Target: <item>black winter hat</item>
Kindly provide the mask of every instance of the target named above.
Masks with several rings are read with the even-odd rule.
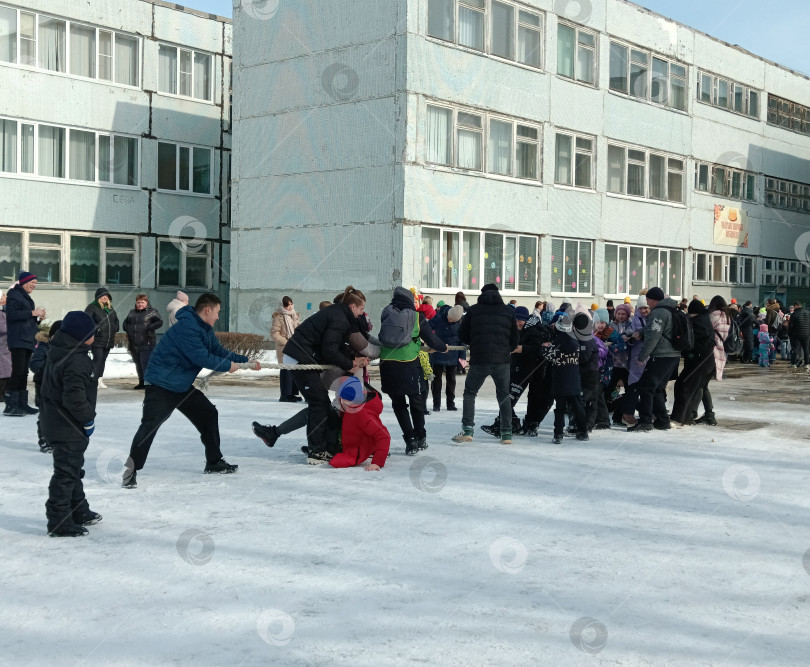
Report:
[[[661,301],[665,298],[665,294],[662,288],[656,286],[648,290],[646,296],[647,300],[652,299],[657,301]]]
[[[96,329],[96,325],[91,316],[83,311],[70,311],[65,316],[62,322],[60,330],[61,332],[74,338],[80,342],[84,342],[91,337],[95,335]]]
[[[51,326],[49,332],[49,338],[53,338],[56,333],[60,330],[62,324],[62,320],[56,320]]]
[[[591,340],[593,337],[593,324],[590,318],[585,313],[577,313],[573,319],[573,328],[575,336],[578,340],[583,341]]]
[[[485,284],[481,289],[481,292],[493,291],[498,291],[498,288],[496,284],[492,283],[487,283],[489,284]]]
[[[112,301],[112,296],[106,287],[102,286],[97,289],[95,293],[95,300],[97,301],[103,296],[108,296]]]
[[[693,299],[689,304],[687,310],[688,314],[701,314],[707,312],[707,308],[703,304],[701,301]]]

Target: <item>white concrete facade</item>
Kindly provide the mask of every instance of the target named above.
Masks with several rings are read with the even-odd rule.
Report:
[[[505,296],[531,307],[538,297],[603,304],[660,283],[671,295],[760,300],[771,294],[793,301],[810,298],[810,277],[806,247],[810,238],[810,133],[810,79],[625,1],[389,0],[265,3],[262,10],[244,0],[234,8],[234,258],[232,266],[233,324],[241,330],[261,329],[267,318],[260,315],[286,294],[314,309],[349,283],[365,291],[373,314],[386,303],[394,285],[416,286],[439,301],[463,289],[473,301],[483,282],[499,282]],[[748,243],[715,239],[717,206],[742,233]]]
[[[91,0],[81,3],[70,0],[0,1],[0,123],[0,278],[7,287],[21,267],[39,274],[35,300],[57,317],[72,309],[84,308],[102,283],[110,289],[117,310],[124,315],[134,304],[135,295],[144,291],[161,311],[179,288],[195,296],[210,289],[228,297],[231,30],[231,21],[156,0]]]

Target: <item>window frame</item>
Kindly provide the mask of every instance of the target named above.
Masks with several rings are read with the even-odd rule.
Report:
[[[596,156],[597,137],[564,129],[555,129],[555,150],[554,183],[557,186],[568,187],[591,192],[596,192]],[[570,169],[571,183],[566,183],[558,180],[557,158],[556,149],[558,136],[565,136],[571,139],[571,160]],[[590,185],[586,186],[577,183],[577,157],[581,154],[590,156]],[[579,140],[591,141],[591,146],[590,151],[579,148]]]
[[[706,105],[711,106],[755,120],[760,120],[762,94],[761,90],[741,83],[728,77],[712,73],[702,69],[698,69],[696,84],[696,101]],[[743,90],[744,104],[744,110],[740,111],[735,108],[736,92],[739,88]],[[727,104],[722,106],[719,102],[720,82],[727,84]],[[752,94],[757,96],[756,108],[755,113],[751,113],[752,104],[751,99]],[[705,91],[705,84],[708,78],[709,91]]]
[[[550,294],[553,296],[562,297],[574,295],[579,296],[594,295],[593,270],[595,262],[594,254],[595,246],[595,241],[587,239],[579,239],[555,236],[551,236],[549,239],[551,247],[551,261],[548,268],[551,270],[551,287]],[[582,249],[586,243],[590,246],[590,265],[588,273],[590,283],[588,291],[582,291],[580,288],[581,282],[578,274],[576,283],[576,287],[574,291],[569,291],[565,289],[566,283],[562,283],[565,277],[561,278],[561,283],[563,286],[563,290],[555,290],[554,279],[554,271],[556,259],[554,255],[554,241],[561,241],[563,244],[563,252],[565,252],[566,243],[577,243],[577,267],[581,267],[582,257]],[[562,268],[565,272],[565,260],[563,260]]]
[[[766,175],[765,179],[764,202],[765,206],[807,214],[810,213],[810,184],[798,182]]]
[[[689,66],[683,62],[643,47],[638,46],[626,41],[610,37],[609,42],[609,48],[611,52],[615,46],[626,49],[624,80],[627,84],[627,91],[612,87],[609,76],[608,85],[608,91],[628,98],[642,101],[682,113],[689,113],[688,91],[689,87]],[[667,63],[667,91],[666,102],[661,102],[654,100],[652,95],[653,73],[653,60],[663,61]],[[644,95],[636,95],[633,91],[633,65],[645,66],[646,70],[644,77]],[[670,102],[674,97],[672,83],[673,77],[683,82],[684,94],[683,93],[684,106],[682,110]],[[672,64],[684,70],[684,77],[672,74]],[[646,57],[646,65],[639,59],[633,60],[634,51]]]
[[[164,237],[158,237],[155,246],[155,284],[158,289],[168,288],[173,289],[179,288],[186,289],[203,289],[210,290],[212,286],[213,275],[212,266],[212,256],[213,240],[207,239],[201,242],[196,242],[193,247],[175,239]],[[161,249],[164,243],[174,247],[179,253],[178,275],[182,284],[160,283],[161,255]],[[206,286],[188,286],[188,270],[187,261],[188,257],[206,257]],[[204,248],[204,252],[199,251],[198,248]]]
[[[757,275],[755,257],[750,255],[718,253],[719,252],[692,250],[692,275],[691,280],[692,284],[748,286],[756,286],[756,279]],[[702,258],[706,277],[701,278],[698,274],[699,263]],[[751,281],[745,281],[746,273],[750,273]],[[714,273],[720,273],[720,280],[714,277]],[[736,278],[731,274],[736,272]],[[732,266],[736,263],[736,267]]]
[[[564,79],[592,87],[598,88],[599,82],[599,40],[600,34],[596,31],[592,30],[571,22],[563,20],[558,18],[557,25],[558,23],[557,43],[559,46],[559,28],[562,27],[574,30],[573,46],[574,50],[572,61],[573,63],[573,76],[568,76],[567,74],[560,71],[559,54],[557,61],[557,69],[556,74]],[[593,48],[586,46],[581,47],[592,50],[593,65],[592,74],[592,82],[579,77],[580,61],[580,33],[588,34],[592,36],[594,40],[594,44]]]
[[[214,155],[215,151],[213,147],[162,140],[157,140],[157,148],[158,146],[156,175],[157,179],[157,192],[209,198],[214,198]],[[159,148],[161,144],[175,146],[175,189],[160,188],[160,165]],[[205,150],[209,151],[209,174],[208,193],[194,192],[194,149]],[[189,150],[188,169],[188,190],[180,189],[180,170],[181,166],[180,151],[184,148]]]
[[[622,150],[624,154],[622,167],[623,171],[623,184],[624,192],[617,192],[609,189],[610,185],[609,178],[606,194],[614,196],[625,197],[651,202],[660,203],[680,207],[686,207],[686,179],[687,157],[664,152],[654,149],[618,142],[608,139],[608,152],[611,148]],[[665,176],[666,192],[663,198],[654,197],[650,196],[650,185],[652,174],[650,158],[652,154],[663,159],[665,164]],[[640,195],[630,193],[630,165],[642,166],[641,159],[631,158],[629,152],[644,153],[644,193]],[[681,200],[673,200],[670,195],[670,174],[681,174]],[[670,164],[673,160],[682,162],[683,169],[673,169]]]
[[[649,269],[648,260],[648,255],[650,251],[658,252],[657,261],[660,261],[662,254],[666,254],[667,262],[671,264],[672,253],[679,253],[681,262],[679,292],[672,295],[672,279],[667,277],[667,289],[663,290],[675,298],[680,298],[684,292],[684,260],[686,253],[682,248],[667,248],[652,246],[647,246],[625,243],[604,242],[604,248],[605,258],[603,262],[604,274],[608,271],[607,252],[608,245],[616,248],[617,262],[617,268],[614,286],[608,285],[607,276],[603,274],[603,290],[605,298],[617,299],[629,296],[636,296],[643,287],[652,287],[646,284]],[[638,289],[631,285],[630,265],[631,249],[639,250],[642,262],[640,273]],[[627,272],[625,276],[618,276],[618,266],[623,249],[625,253],[626,263],[625,271]],[[629,288],[622,292],[618,290],[620,280],[624,280],[624,284]],[[614,287],[613,292],[608,288]]]
[[[30,179],[55,183],[67,183],[95,187],[107,187],[131,190],[140,190],[142,146],[140,136],[89,128],[55,124],[48,122],[21,119],[0,115],[0,119],[15,122],[17,127],[16,150],[16,170],[12,172],[0,171],[0,178],[15,178]],[[40,126],[58,128],[65,132],[64,152],[64,177],[39,175]],[[94,135],[94,153],[95,159],[93,180],[77,179],[70,178],[70,134],[73,131],[90,133]],[[117,137],[135,140],[138,153],[136,163],[137,174],[134,184],[115,183],[115,151],[114,144]],[[22,129],[23,125],[33,127],[33,171],[22,171],[24,165],[23,144],[24,139]],[[100,149],[101,137],[109,137],[110,149],[109,170],[111,179],[107,181],[100,180],[101,170],[101,158]]]
[[[160,55],[158,55],[156,77],[158,84],[155,91],[157,94],[214,105],[216,82],[215,78],[216,62],[216,54],[207,51],[197,50],[186,46],[158,40],[158,54],[161,47],[175,49],[175,76],[177,92],[172,92],[160,90]],[[209,75],[208,98],[199,98],[194,95],[195,85],[195,75],[194,71],[197,55],[203,55],[209,58],[210,70]],[[181,52],[190,52],[190,72],[189,83],[190,95],[180,94],[181,68]]]
[[[750,203],[758,203],[756,194],[757,188],[757,174],[746,170],[724,165],[697,160],[695,164],[694,190],[699,193],[703,193],[712,196],[718,196]],[[723,193],[717,193],[715,185],[719,170],[724,171],[724,182]],[[740,176],[740,196],[733,195],[733,181],[735,174]],[[701,187],[701,170],[706,172],[706,189]],[[748,179],[753,178],[753,183]]]

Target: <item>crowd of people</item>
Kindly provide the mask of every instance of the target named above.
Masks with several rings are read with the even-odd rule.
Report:
[[[494,381],[499,411],[495,421],[480,428],[506,445],[516,436],[537,437],[541,423],[553,408],[553,443],[561,443],[567,435],[586,442],[593,431],[619,426],[635,433],[696,424],[717,425],[709,383],[721,379],[730,355],[743,363],[774,364],[777,349],[793,367],[810,366],[810,313],[797,302],[789,308],[773,299],[760,309],[715,295],[707,304],[697,296],[677,302],[655,286],[616,306],[609,300],[605,306],[537,301],[532,313],[514,300],[506,304],[496,284],[484,285],[473,306],[460,291],[451,305],[398,286],[381,314],[379,330],[374,335],[363,292],[350,286],[302,322],[290,297],[284,296],[272,319],[271,336],[280,366],[280,402],[307,401],[303,409],[279,426],[253,423],[253,432],[270,448],[283,435],[305,427],[307,463],[347,467],[364,464],[367,471],[381,470],[390,454],[391,435],[382,422],[383,394],[388,397],[409,457],[428,448],[428,398],[434,411],[456,411],[457,376],[465,374],[460,432],[451,439],[460,445],[475,440],[475,399],[487,377]],[[39,449],[52,454],[54,469],[46,511],[50,536],[81,536],[102,517],[89,509],[82,486],[84,454],[95,427],[95,406],[107,359],[120,326],[109,290],[101,286],[85,311],[72,311],[40,332],[48,313],[34,304],[35,275],[25,271],[0,302],[0,395],[5,395],[5,416],[38,415]],[[141,293],[122,323],[144,396],[141,424],[132,441],[122,487],[133,489],[160,427],[176,409],[196,427],[205,450],[205,473],[234,473],[238,468],[223,459],[216,406],[193,384],[201,369],[230,373],[242,368],[261,369],[261,363],[223,348],[214,333],[222,302],[214,293],[202,294],[191,308],[187,295],[179,291],[167,308],[168,330],[156,340],[164,319]],[[371,385],[367,366],[379,358],[380,390]],[[36,408],[29,405],[27,386],[29,368],[34,374]],[[515,411],[522,394],[527,394],[525,417],[521,420]],[[667,410],[667,385],[674,380],[672,411]]]

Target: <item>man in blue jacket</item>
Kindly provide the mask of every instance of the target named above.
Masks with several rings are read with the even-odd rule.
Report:
[[[235,372],[238,368],[237,363],[247,363],[248,357],[231,352],[220,345],[214,333],[213,325],[219,318],[221,299],[214,294],[208,293],[200,296],[193,309],[187,306],[176,312],[177,323],[168,330],[155,348],[145,373],[145,395],[141,425],[132,442],[129,461],[124,472],[123,488],[136,488],[136,472],[143,468],[150,448],[158,429],[177,408],[199,431],[207,459],[204,473],[234,473],[239,466],[227,464],[221,453],[217,408],[192,384],[203,367],[220,372]],[[257,361],[253,370],[258,370],[261,366]]]

